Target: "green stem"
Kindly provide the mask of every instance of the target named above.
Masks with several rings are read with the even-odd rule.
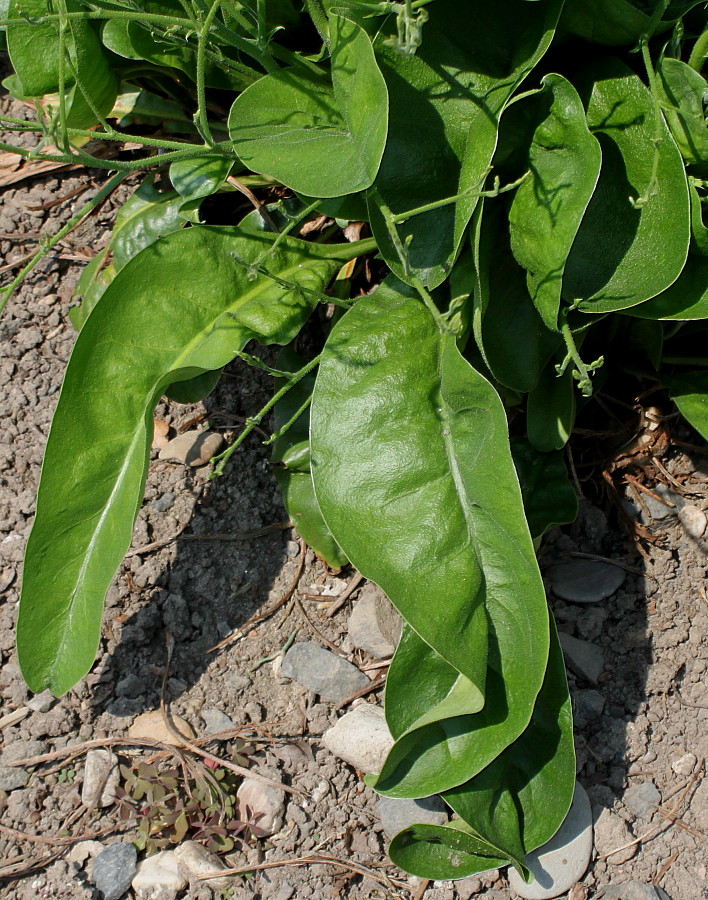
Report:
[[[214,142],[208,120],[206,108],[206,93],[205,76],[206,62],[205,55],[207,39],[216,14],[220,7],[221,0],[213,0],[208,13],[199,32],[197,46],[196,69],[197,101],[197,112],[196,117],[202,137],[209,146],[213,146]]]
[[[114,176],[108,180],[91,200],[84,206],[54,235],[46,243],[32,258],[13,280],[12,282],[0,291],[0,315],[13,293],[42,258],[74,228],[80,223],[82,219],[103,202],[118,186],[126,176],[121,173]]]
[[[269,255],[273,254],[284,238],[312,212],[317,208],[321,201],[316,200],[305,208],[301,213],[296,216],[287,223],[276,237],[271,247],[259,257],[255,264],[257,266],[263,264]]]
[[[310,405],[312,401],[312,395],[308,395],[308,396],[297,410],[291,417],[277,432],[273,433],[269,439],[263,442],[265,445],[269,445],[273,443],[281,437],[291,428]]]
[[[602,366],[605,358],[601,357],[591,364],[585,364],[579,354],[571,328],[566,319],[561,325],[561,332],[565,342],[567,351],[567,357],[558,369],[558,376],[562,375],[570,361],[575,363],[576,369],[573,374],[578,383],[578,387],[585,398],[592,395],[592,385],[591,376],[598,367]]]
[[[697,38],[688,61],[688,65],[696,71],[701,73],[705,60],[708,55],[708,28]]]
[[[279,400],[296,384],[318,365],[321,358],[321,353],[299,370],[293,374],[288,382],[279,390],[273,396],[254,417],[249,418],[245,428],[231,446],[212,460],[218,463],[209,477],[214,478],[222,475],[229,458],[244,441],[249,434],[261,423],[263,419]]]
[[[470,198],[495,197],[499,195],[517,189],[530,175],[530,169],[519,178],[504,187],[500,187],[496,178],[495,187],[487,191],[477,191],[473,189],[468,189],[457,194],[392,216],[392,222],[397,225],[402,224],[412,217],[450,205],[462,199]]]

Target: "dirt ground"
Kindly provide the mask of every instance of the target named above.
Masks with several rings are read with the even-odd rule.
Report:
[[[265,869],[233,881],[232,899],[423,897],[427,900],[507,900],[511,895],[504,870],[456,883],[425,884],[391,867],[372,792],[351,767],[331,755],[321,744],[321,734],[343,714],[280,674],[280,651],[295,631],[299,640],[321,641],[296,604],[288,603],[242,638],[211,649],[255,614],[275,606],[294,581],[301,565],[299,538],[291,527],[239,540],[232,536],[282,523],[286,519],[265,449],[254,436],[232,460],[225,477],[209,482],[208,471],[153,459],[131,550],[109,591],[98,658],[90,674],[63,699],[1,728],[0,750],[16,742],[39,741],[46,752],[90,741],[124,737],[135,716],[159,706],[168,629],[176,642],[167,689],[172,711],[189,722],[198,736],[204,733],[203,710],[219,709],[257,743],[250,767],[304,792],[288,798],[283,827],[272,836],[238,848],[227,858],[233,866],[292,860],[315,850],[346,860],[355,869],[318,865]],[[672,900],[707,898],[708,787],[703,779],[708,730],[706,662],[708,556],[673,517],[648,523],[661,540],[643,557],[630,548],[611,511],[586,506],[576,526],[550,533],[540,553],[544,568],[565,551],[591,553],[619,560],[628,567],[624,584],[610,599],[584,607],[549,597],[561,631],[597,645],[605,656],[598,685],[570,673],[571,688],[580,713],[576,727],[578,775],[599,815],[595,859],[570,896],[575,900],[599,896],[605,887],[632,879],[660,885]],[[106,243],[113,214],[132,188],[127,184],[42,261],[0,319],[0,616],[0,722],[31,700],[17,666],[13,637],[24,547],[30,529],[45,439],[75,335],[67,316],[74,286],[85,262]],[[54,837],[107,830],[97,839],[106,845],[119,836],[121,826],[114,806],[87,817],[79,803],[84,755],[36,770],[25,787],[0,792],[0,896],[13,900],[43,897],[98,900],[82,866],[68,860],[68,844],[55,843]],[[0,273],[8,280],[42,234],[54,234],[96,191],[105,174],[69,171],[42,173],[2,188],[0,212]],[[196,407],[163,402],[155,413],[177,433],[202,413],[229,439],[234,433],[234,418],[255,414],[269,396],[269,377],[239,364],[232,365],[213,394]],[[297,590],[311,623],[360,667],[368,660],[347,638],[348,603],[331,620],[324,617],[327,601],[344,590],[353,572],[331,573],[308,550]],[[663,463],[684,485],[693,504],[708,507],[708,456],[670,450]],[[622,800],[629,788],[651,781],[660,792],[661,804],[640,816]],[[124,760],[148,758],[149,751],[126,744],[116,750]],[[193,900],[207,900],[216,894],[205,884],[188,893]],[[219,754],[229,754],[234,740],[209,745]],[[605,854],[639,838],[629,849],[603,859]],[[381,702],[381,691],[369,694],[365,702]],[[167,540],[183,530],[190,540]]]

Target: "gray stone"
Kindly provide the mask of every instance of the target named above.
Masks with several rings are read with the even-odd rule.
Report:
[[[622,799],[626,807],[637,816],[641,818],[650,819],[655,812],[657,807],[661,801],[661,797],[659,792],[655,785],[649,780],[640,784],[631,785],[625,792]]]
[[[604,697],[597,691],[593,689],[582,689],[574,692],[572,696],[574,716],[577,727],[582,728],[599,717],[603,711],[605,703]]]
[[[281,670],[283,675],[296,681],[316,694],[336,704],[370,683],[368,677],[345,659],[327,650],[312,642],[295,643],[283,658]]]
[[[179,870],[177,857],[174,851],[168,850],[156,853],[139,862],[131,885],[136,894],[149,893],[156,891],[179,891],[186,887],[188,880]]]
[[[590,860],[592,849],[592,814],[588,796],[580,784],[576,783],[572,805],[562,825],[550,841],[526,856],[526,863],[536,879],[530,885],[525,884],[515,869],[509,869],[509,886],[525,900],[546,900],[565,894],[584,875]]]
[[[705,512],[700,508],[690,504],[686,504],[679,512],[678,517],[687,534],[692,538],[699,541],[704,535],[708,527],[708,519]]]
[[[593,643],[575,638],[564,633],[560,633],[559,638],[566,659],[570,668],[579,676],[592,683],[598,683],[599,678],[604,670],[604,655],[602,649]]]
[[[614,594],[625,581],[626,571],[618,566],[600,561],[577,558],[571,558],[551,566],[547,573],[554,594],[567,601],[584,604],[596,603]]]
[[[634,501],[641,511],[640,520],[643,524],[649,524],[655,520],[660,520],[677,515],[677,511],[682,507],[684,502],[681,497],[673,492],[665,484],[657,484],[651,489],[654,493],[673,504],[673,507],[666,504],[643,492],[641,494],[641,503],[636,500]]]
[[[7,745],[0,756],[0,790],[11,791],[25,786],[29,782],[30,775],[23,767],[11,767],[4,764],[11,762],[40,755],[47,752],[47,746],[44,742],[37,740],[26,741],[18,740]]]
[[[285,812],[285,792],[251,778],[244,778],[237,792],[239,817],[241,821],[250,822],[267,835],[271,835],[279,831],[282,826]]]
[[[203,708],[201,712],[201,716],[205,724],[205,730],[207,734],[215,734],[223,731],[227,731],[234,728],[234,722],[223,712],[216,708]]]
[[[375,585],[367,584],[360,594],[360,598],[354,606],[348,622],[348,633],[353,646],[363,650],[375,657],[381,658],[393,655],[401,633],[401,617],[383,592]]]
[[[146,684],[145,679],[132,672],[129,673],[116,684],[116,696],[121,697],[126,697],[132,699],[138,698],[145,692]]]
[[[33,696],[26,701],[26,706],[32,710],[39,713],[45,713],[49,711],[56,702],[56,698],[49,689],[44,691]]]
[[[416,799],[403,799],[380,796],[377,801],[377,809],[384,832],[389,839],[404,829],[415,824],[444,825],[448,820],[447,806],[437,794],[426,798]]]
[[[150,504],[150,505],[156,512],[161,513],[167,512],[174,505],[175,499],[175,494],[171,492],[166,492],[159,497]]]
[[[247,677],[231,671],[226,671],[222,677],[224,683],[228,690],[234,693],[240,693],[251,685],[251,679]]]
[[[88,809],[95,809],[109,806],[115,801],[116,793],[120,777],[118,759],[109,749],[93,749],[87,752],[81,796],[82,802]]]
[[[205,465],[210,462],[211,458],[221,450],[224,442],[223,437],[216,432],[187,431],[171,440],[159,453],[159,459],[164,460],[173,460],[192,467],[197,467]]]
[[[637,881],[630,881],[618,886],[611,885],[606,888],[603,896],[604,900],[659,900],[660,896],[654,886]]]
[[[694,771],[698,760],[695,754],[688,752],[672,762],[671,767],[675,774],[686,777],[690,776]]]
[[[134,845],[126,842],[119,842],[110,845],[94,859],[91,877],[93,883],[102,895],[102,900],[119,900],[130,887],[136,871],[137,851]]]
[[[634,838],[623,819],[608,809],[601,807],[593,807],[593,816],[595,824],[595,845],[599,856],[603,857],[608,853],[607,862],[611,865],[621,865],[633,857],[637,851],[637,845],[628,846],[624,849],[619,849],[632,842]]]
[[[385,720],[383,708],[367,703],[361,703],[339,719],[335,725],[323,734],[323,744],[330,752],[364,773],[374,773],[380,770],[387,755],[393,744],[393,740]]]
[[[184,841],[174,851],[180,873],[187,879],[194,878],[215,874],[226,870],[224,863],[212,852],[202,845],[194,841]],[[233,879],[226,877],[208,879],[207,884],[214,890],[222,890],[234,885]]]

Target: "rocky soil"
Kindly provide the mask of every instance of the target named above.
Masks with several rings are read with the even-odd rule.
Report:
[[[242,417],[254,414],[268,398],[269,378],[241,364],[233,365],[203,405],[161,403],[154,416],[162,422],[131,549],[108,594],[99,654],[91,673],[62,700],[27,693],[12,647],[23,551],[32,520],[43,447],[75,334],[67,318],[74,286],[85,262],[105,244],[115,210],[132,189],[128,183],[37,266],[0,321],[0,663],[0,896],[13,900],[36,898],[172,897],[269,899],[414,897],[429,900],[505,900],[513,896],[506,871],[493,871],[459,882],[427,884],[398,871],[386,860],[386,837],[413,817],[445,818],[435,800],[420,810],[380,801],[360,778],[385,749],[387,737],[379,712],[381,661],[389,655],[397,621],[376,588],[361,582],[333,617],[327,614],[356,573],[328,571],[287,524],[265,449],[254,436],[233,458],[225,477],[210,482],[207,467],[184,464],[158,448],[171,437],[205,428],[230,440]],[[575,708],[578,780],[587,791],[594,820],[593,857],[570,898],[701,900],[706,896],[708,692],[706,677],[708,538],[697,535],[698,512],[708,509],[708,455],[670,448],[662,463],[684,491],[671,484],[670,507],[645,494],[631,509],[661,539],[643,557],[631,548],[610,511],[585,503],[575,526],[548,534],[540,558],[566,653]],[[237,819],[248,823],[223,861],[251,872],[212,885],[197,878],[217,864],[184,836],[177,850],[147,864],[131,844],[147,807],[123,803],[129,773],[152,762],[164,773],[170,754],[143,739],[176,740],[158,719],[140,718],[158,709],[163,695],[176,725],[196,747],[283,786],[233,779]],[[106,176],[96,171],[36,173],[2,188],[0,244],[2,278],[9,279],[43,234],[54,234],[96,191]],[[216,765],[190,748],[171,761],[179,785]],[[52,761],[18,769],[8,762],[49,753]],[[311,853],[343,861],[294,864]],[[275,613],[245,629],[246,622],[276,607]],[[612,565],[573,554],[591,554],[613,560]],[[169,639],[175,646],[167,673]]]

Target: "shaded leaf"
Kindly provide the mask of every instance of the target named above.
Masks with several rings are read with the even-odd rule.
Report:
[[[684,417],[701,435],[704,439],[708,440],[708,371],[689,372],[681,375],[666,376],[662,379],[669,389],[670,396]]]
[[[540,453],[526,438],[516,437],[511,439],[511,448],[515,466],[519,477],[526,516],[532,537],[538,538],[551,526],[572,523],[577,516],[578,504],[576,493],[569,479],[565,461],[561,452]]]
[[[536,387],[529,393],[527,405],[527,436],[534,449],[544,453],[562,449],[568,441],[574,424],[576,403],[572,367],[568,367],[562,376],[557,375],[554,365],[550,364],[543,371]]]

